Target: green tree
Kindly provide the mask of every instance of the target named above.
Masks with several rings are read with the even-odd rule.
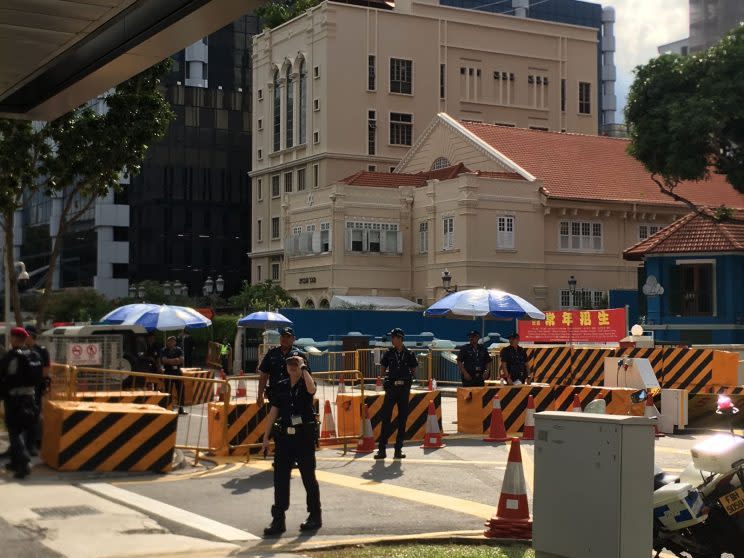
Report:
[[[263,29],[272,29],[302,14],[311,8],[319,4],[321,0],[273,0],[256,9],[255,13],[261,20]]]
[[[39,177],[40,161],[50,152],[44,133],[36,131],[29,121],[0,119],[0,225],[4,233],[5,268],[14,271],[15,263],[13,250],[14,240],[14,214],[22,206],[25,195],[33,194],[39,187]],[[15,273],[10,272],[10,291],[12,298],[16,324],[22,325],[20,300]]]
[[[708,178],[711,172],[724,174],[729,183],[740,192],[744,192],[744,63],[744,26],[740,25],[707,51],[695,56],[662,55],[635,69],[636,78],[629,91],[625,114],[631,141],[628,152],[643,164],[663,193],[697,211],[697,205],[680,194],[677,187],[681,181],[699,181]]]
[[[250,311],[272,311],[286,307],[298,307],[297,301],[286,291],[278,284],[270,280],[259,283],[251,285],[248,281],[243,281],[242,288],[240,293],[230,298],[230,304],[242,308],[244,312]]]
[[[115,307],[113,303],[92,288],[83,288],[79,289],[67,289],[51,293],[48,300],[47,314],[52,321],[64,322],[87,321],[96,321]]]

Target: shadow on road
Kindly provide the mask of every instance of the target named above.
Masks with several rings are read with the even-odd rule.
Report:
[[[231,490],[233,495],[241,495],[257,489],[268,489],[273,487],[273,471],[263,471],[246,478],[234,478],[222,484],[222,487],[228,490]]]
[[[363,478],[375,481],[382,481],[388,479],[392,479],[401,477],[403,473],[401,460],[395,460],[388,466],[386,466],[385,462],[381,460],[382,461],[376,461],[370,469],[362,473]]]

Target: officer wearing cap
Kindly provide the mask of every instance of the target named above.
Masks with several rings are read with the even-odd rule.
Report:
[[[397,419],[397,436],[394,455],[394,459],[403,459],[402,446],[405,439],[410,390],[418,363],[415,354],[403,345],[405,334],[401,328],[394,328],[390,333],[393,347],[389,349],[380,359],[381,371],[385,376],[384,385],[385,393],[382,411],[382,430],[378,445],[378,452],[374,455],[374,459],[385,459],[387,442],[391,434],[391,419],[393,407],[397,405],[398,414]]]
[[[300,355],[286,357],[285,362],[287,376],[277,381],[274,386],[270,409],[263,438],[263,447],[264,455],[268,453],[270,433],[275,439],[274,474],[274,504],[271,510],[272,522],[264,531],[264,536],[277,536],[286,531],[285,515],[289,505],[291,468],[295,462],[299,470],[306,493],[308,517],[300,526],[301,531],[315,531],[322,526],[320,495],[316,474],[315,443],[318,427],[313,404],[313,396],[316,391],[316,386]]]
[[[460,347],[457,359],[457,363],[462,379],[462,385],[465,387],[481,387],[485,385],[485,380],[489,379],[490,375],[488,368],[489,363],[493,360],[488,351],[483,345],[478,343],[481,334],[476,330],[472,330],[468,333],[469,343]]]
[[[37,413],[35,403],[35,389],[42,378],[41,360],[36,353],[25,346],[28,334],[24,328],[16,327],[10,331],[11,348],[0,361],[0,395],[3,399],[6,413],[5,419],[10,441],[10,462],[5,468],[14,472],[15,478],[23,478],[30,474],[30,457],[26,444],[33,436]]]
[[[505,380],[507,384],[516,384],[529,383],[531,379],[531,372],[528,361],[528,356],[526,351],[523,347],[519,346],[519,334],[515,332],[509,335],[509,346],[502,349],[500,354],[501,368],[501,377]]]
[[[280,346],[271,349],[267,352],[258,368],[259,378],[259,382],[257,396],[257,402],[264,403],[264,394],[271,400],[273,387],[282,379],[288,377],[286,364],[286,360],[290,357],[296,356],[300,356],[304,362],[303,367],[309,371],[307,355],[294,346],[295,335],[292,327],[284,327],[279,330],[280,336]]]
[[[27,449],[31,455],[37,455],[36,447],[40,447],[41,437],[41,414],[43,393],[46,391],[48,383],[52,380],[50,375],[51,367],[50,355],[46,347],[37,343],[38,333],[37,329],[33,326],[27,326],[25,329],[29,335],[26,339],[26,347],[35,352],[41,362],[42,372],[41,382],[35,387],[35,401],[37,414],[34,434],[27,444]]]

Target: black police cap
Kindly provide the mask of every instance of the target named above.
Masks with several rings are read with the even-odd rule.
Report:
[[[508,339],[520,338],[518,337],[520,337],[518,333],[519,332],[512,332],[508,337]]]
[[[397,327],[392,329],[389,333],[390,336],[397,336],[403,338],[405,337],[405,333],[404,333],[403,329]]]
[[[477,330],[473,330],[475,329],[471,330],[470,330],[468,334],[468,337],[475,335],[479,336],[480,338],[480,332]]]
[[[289,335],[294,336],[294,332],[292,327],[283,327],[279,329],[279,334],[282,335]]]

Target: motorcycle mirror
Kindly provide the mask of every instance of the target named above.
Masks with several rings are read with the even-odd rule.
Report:
[[[645,402],[648,396],[648,392],[644,389],[638,391],[631,394],[631,402],[634,404]]]

